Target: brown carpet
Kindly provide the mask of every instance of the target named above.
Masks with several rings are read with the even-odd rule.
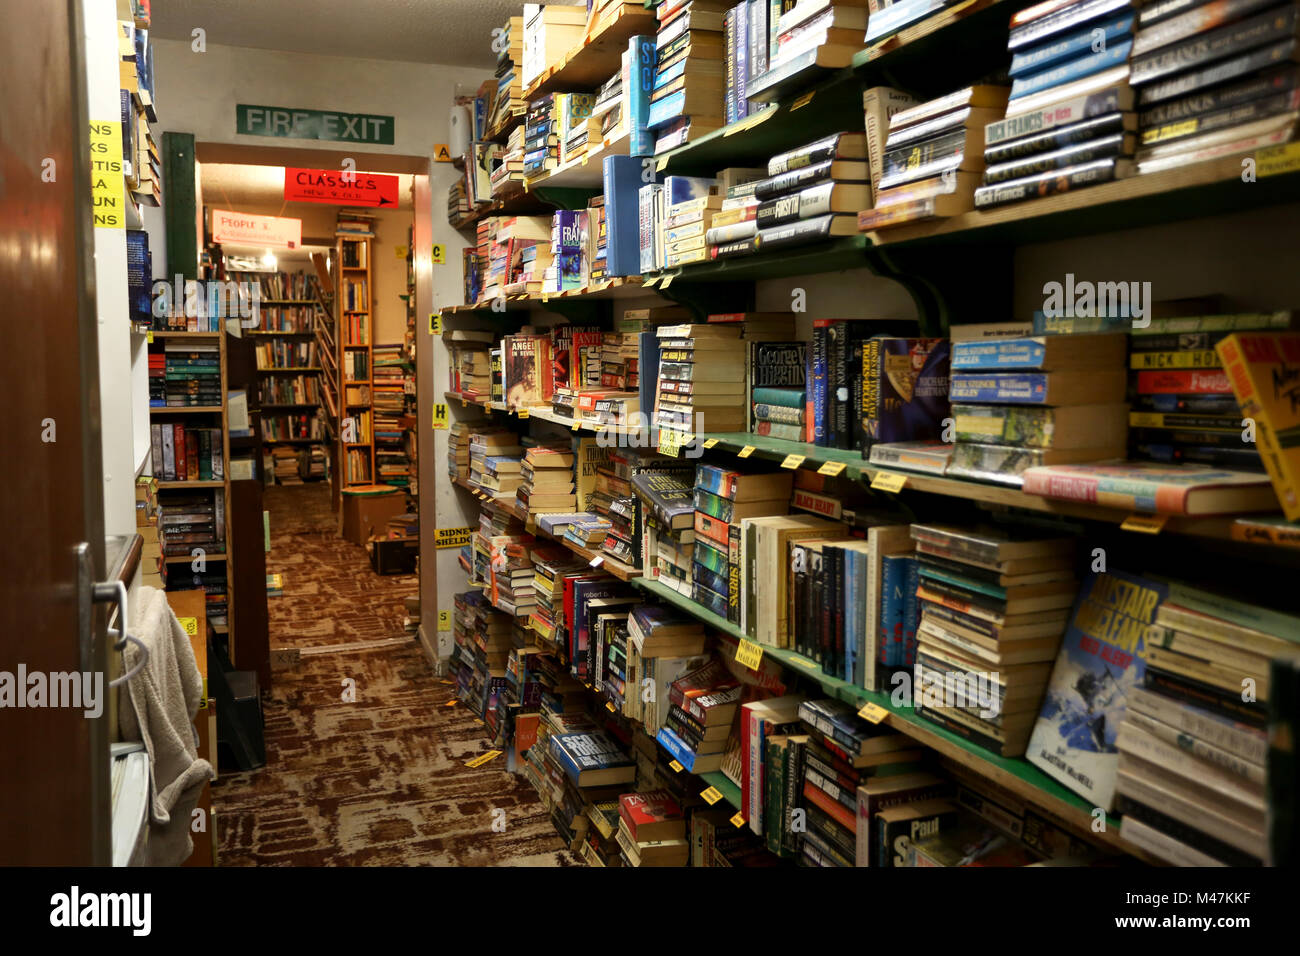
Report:
[[[272,536],[267,572],[284,574],[284,596],[269,598],[271,644],[318,648],[341,644],[362,646],[304,655],[296,668],[275,672],[273,689],[265,698],[267,765],[255,772],[223,774],[213,790],[222,865],[306,865],[575,866],[527,781],[504,771],[504,755],[475,770],[463,762],[487,750],[482,725],[459,705],[448,707],[455,687],[433,673],[416,643],[366,648],[363,643],[404,638],[402,597],[416,592],[415,576],[380,577],[371,572],[365,550],[338,538],[325,485],[267,489]],[[355,702],[343,702],[344,680],[355,681]]]

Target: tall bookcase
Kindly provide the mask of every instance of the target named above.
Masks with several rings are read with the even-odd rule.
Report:
[[[340,489],[373,484],[375,480],[373,393],[373,288],[371,278],[372,235],[336,235],[335,280],[335,309],[337,317],[337,362],[339,375],[338,464],[338,485]]]
[[[221,473],[205,479],[187,474],[185,479],[163,476],[177,473],[164,471],[161,447],[157,445],[151,450],[159,498],[159,539],[164,548],[160,567],[167,590],[207,589],[217,569],[225,571],[225,622],[209,623],[208,630],[227,639],[234,630],[233,582],[234,578],[231,515],[230,450],[226,348],[225,335],[219,332],[154,331],[148,333],[150,355],[165,354],[170,343],[182,343],[209,346],[216,343],[219,366],[220,400],[217,404],[167,406],[150,406],[151,438],[159,428],[202,429],[219,429]],[[215,523],[220,527],[224,543],[220,548],[197,544],[173,547],[168,553],[165,527],[169,501],[181,495],[210,490],[213,494]],[[209,617],[221,617],[211,614],[211,604],[206,607]],[[202,555],[195,553],[195,548],[203,548]]]

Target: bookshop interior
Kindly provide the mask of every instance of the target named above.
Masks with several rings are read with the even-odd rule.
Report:
[[[3,0],[6,90],[0,159],[0,274],[8,305],[4,609],[0,667],[0,864],[37,866],[860,867],[1111,867],[1140,880],[1164,867],[1282,867],[1295,861],[1300,640],[1300,0],[324,0],[311,6],[268,0]]]

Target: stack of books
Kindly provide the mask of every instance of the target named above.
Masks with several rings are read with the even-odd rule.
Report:
[[[865,34],[865,43],[869,46],[874,46],[897,34],[902,30],[946,8],[956,5],[956,0],[901,0],[899,2],[872,10]]]
[[[1116,743],[1119,755],[1116,785],[1124,839],[1177,866],[1251,866],[1267,861],[1267,765],[1266,704],[1273,696],[1268,659],[1293,654],[1300,621],[1290,616],[1173,582],[1146,638],[1145,686],[1128,691],[1127,707]],[[1253,681],[1255,701],[1246,701],[1241,689],[1246,678]]]
[[[544,274],[543,292],[554,293],[583,288],[587,283],[587,249],[589,220],[586,210],[558,211],[553,214],[550,237],[553,262]]]
[[[595,129],[589,136],[589,151],[596,152],[606,139],[617,139],[626,131],[628,118],[631,112],[626,109],[627,86],[625,86],[624,73],[630,71],[629,53],[625,50],[622,68],[597,88],[590,118],[595,122]]]
[[[959,215],[974,208],[974,193],[984,166],[984,128],[993,120],[1002,119],[1009,91],[1002,86],[976,85],[893,113],[888,120],[888,132],[881,159],[881,172],[871,209],[865,208],[858,220],[862,229],[879,229],[922,220]]]
[[[490,370],[490,349],[494,335],[489,331],[461,330],[446,330],[442,336],[449,350],[449,390],[472,399],[487,398],[491,383]]]
[[[166,407],[198,406],[221,406],[223,402],[219,344],[215,341],[187,342],[177,339],[167,339],[164,344],[163,391]]]
[[[1019,487],[1027,468],[1060,463],[1102,461],[1124,457],[1127,437],[1124,400],[1126,379],[1123,365],[1127,342],[1122,334],[1056,335],[963,341],[953,344],[951,397],[958,439],[947,469],[948,475]]]
[[[600,384],[602,388],[628,392],[636,394],[639,387],[638,367],[640,332],[603,332],[600,358],[601,364]],[[633,408],[624,412],[635,412],[640,408]]]
[[[521,123],[513,128],[508,135],[506,144],[500,152],[498,159],[490,174],[491,193],[494,199],[501,199],[519,192],[522,188],[524,180],[525,142],[525,126]]]
[[[685,770],[696,774],[715,771],[721,767],[731,726],[738,710],[743,687],[721,661],[714,657],[704,666],[674,681],[669,687],[668,697],[670,705],[664,725],[659,728],[655,738]]]
[[[1216,5],[1204,4],[1189,10],[1182,5],[1155,5],[1140,10],[1133,46],[1130,82],[1137,93],[1139,143],[1136,171],[1145,174],[1224,156],[1249,153],[1292,141],[1300,113],[1300,94],[1296,90],[1296,67],[1291,64],[1300,11],[1294,0],[1231,0]]]
[[[165,557],[194,555],[196,551],[212,555],[225,553],[225,522],[224,491],[174,494],[161,499],[158,511],[158,530],[162,553]]]
[[[558,119],[559,161],[562,166],[582,156],[587,150],[589,142],[600,145],[599,122],[591,117],[597,94],[589,92],[555,94],[555,114]]]
[[[562,512],[573,512],[576,506],[574,474],[574,456],[567,446],[545,445],[537,445],[527,448],[520,469],[521,482],[516,493],[519,506],[530,514]]]
[[[559,136],[555,116],[555,94],[547,94],[529,102],[525,118],[524,161],[523,172],[525,179],[532,179],[545,175],[559,164]]]
[[[656,330],[659,347],[659,386],[654,409],[654,423],[661,431],[660,446],[665,445],[663,431],[675,433],[677,437],[705,432],[731,432],[745,428],[745,356],[740,345],[741,329],[719,324],[663,325]]]
[[[492,491],[480,483],[488,471],[488,458],[501,459],[518,459],[524,454],[517,433],[497,429],[489,425],[487,429],[472,431],[469,436],[468,473],[467,477],[470,483],[487,491]],[[509,495],[493,493],[493,497],[514,497],[513,490]]]
[[[759,201],[752,191],[752,182],[744,194],[734,196],[729,193],[711,217],[709,227],[704,235],[704,246],[710,258],[718,258],[718,250],[739,243],[751,242],[757,235],[757,212]]]
[[[748,518],[787,514],[794,476],[788,471],[765,474],[746,474],[708,465],[699,465],[696,470],[694,494],[695,545],[693,553],[691,598],[713,613],[738,624],[741,599],[741,522]]]
[[[496,91],[486,123],[489,132],[498,134],[526,113],[527,104],[523,97],[522,67],[524,34],[523,17],[510,17],[493,39],[493,47],[497,54],[497,64],[495,74],[497,82]]]
[[[920,761],[923,753],[909,737],[869,723],[857,716],[855,709],[839,700],[802,700],[796,714],[810,734],[796,745],[795,759],[802,771],[802,781],[797,782],[807,816],[807,826],[800,847],[805,865],[850,867],[868,865],[869,856],[859,859],[859,844],[869,845],[860,828],[875,821],[860,819],[858,804],[860,789],[875,777],[882,767],[900,768]]]
[[[970,528],[916,523],[910,531],[917,548],[919,580],[916,589],[921,611],[914,675],[914,704],[921,715],[1003,757],[1024,755],[1078,589],[1073,573],[1073,541],[1009,528]]]
[[[520,618],[529,618],[536,605],[533,587],[533,571],[530,556],[530,548],[533,542],[532,536],[527,534],[485,535],[481,529],[476,535],[475,549],[486,551],[486,573],[483,579],[487,586],[486,594],[491,604],[499,610]]]
[[[567,549],[538,547],[533,549],[531,556],[534,574],[534,607],[530,619],[530,625],[533,632],[546,648],[552,651],[558,650],[561,643],[558,638],[563,630],[564,618],[564,577],[587,569],[587,564]]]
[[[521,79],[525,94],[552,65],[562,62],[570,50],[582,43],[587,21],[587,4],[524,4]]]
[[[724,73],[725,48],[722,24],[722,5],[710,0],[692,0],[688,3],[664,3],[658,9],[659,28],[656,41],[656,72],[646,125],[655,137],[654,153],[659,154],[696,139],[724,125]]]
[[[807,410],[808,343],[794,341],[752,342],[749,354],[749,390],[750,432],[756,435],[806,443],[812,438]]]
[[[642,544],[641,567],[644,575],[689,597],[691,592],[693,551],[695,546],[693,477],[686,477],[686,472],[674,473],[646,472],[632,476],[631,484],[642,505]]]
[[[517,489],[522,485],[523,479],[521,473],[522,462],[519,457],[502,455],[486,455],[483,460],[482,472],[475,477],[475,484],[494,498],[509,501],[515,499]]]
[[[623,862],[630,866],[686,866],[691,851],[686,836],[686,821],[684,811],[668,791],[655,790],[647,792],[622,794],[619,799],[619,817],[617,839],[623,855]]]
[[[1146,328],[1133,328],[1130,333],[1130,371],[1133,408],[1129,416],[1131,458],[1170,462],[1188,462],[1247,471],[1263,471],[1265,466],[1257,443],[1243,440],[1242,415],[1256,415],[1241,409],[1218,350],[1225,339],[1235,334],[1288,329],[1292,324],[1292,312],[1281,312],[1189,317],[1152,318]]]
[[[457,226],[470,216],[472,210],[469,200],[467,184],[463,177],[457,179],[448,187],[447,198],[447,220],[452,226]]]
[[[985,130],[985,182],[974,194],[977,209],[1076,189],[1132,175],[1135,140],[1129,57],[1132,47],[1136,3],[1098,3],[1093,0],[1047,0],[1013,15],[1008,43],[1012,58],[1013,84],[1004,119],[990,124]]]

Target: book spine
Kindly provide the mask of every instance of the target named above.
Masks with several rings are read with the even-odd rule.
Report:
[[[1043,69],[1064,59],[1096,50],[1096,43],[1107,44],[1131,32],[1135,17],[1134,11],[1128,10],[1105,21],[1016,54],[1013,56],[1009,74],[1012,78]]]
[[[814,324],[812,355],[812,375],[813,427],[814,442],[817,446],[828,447],[827,409],[828,387],[827,383],[828,367],[828,323],[820,322]]]
[[[1127,170],[1119,164],[1122,160],[1111,158],[993,185],[976,188],[974,199],[976,208],[985,208],[1066,191],[1099,183],[1111,181]]]
[[[1137,87],[1206,61],[1231,56],[1261,45],[1294,38],[1297,22],[1297,10],[1292,4],[1275,14],[1270,12],[1243,20],[1226,27],[1202,34],[1142,56],[1135,56],[1130,67],[1130,85]]]
[[[1269,96],[1291,92],[1295,89],[1300,71],[1291,69],[1280,72],[1253,76],[1243,81],[1195,94],[1140,112],[1137,117],[1139,128],[1144,130],[1226,109]]]
[[[1124,132],[1124,114],[1116,111],[1093,119],[1089,119],[986,148],[984,154],[986,164],[991,167],[1024,157],[1058,150],[1102,137]]]
[[[1101,51],[1080,57],[1058,66],[1014,79],[1009,99],[1013,100],[1090,76],[1126,62],[1132,46],[1132,40],[1125,40],[1106,47]]]
[[[728,622],[739,627],[740,622],[741,588],[740,576],[741,554],[741,541],[742,529],[740,525],[732,523],[729,528],[727,575]]]

